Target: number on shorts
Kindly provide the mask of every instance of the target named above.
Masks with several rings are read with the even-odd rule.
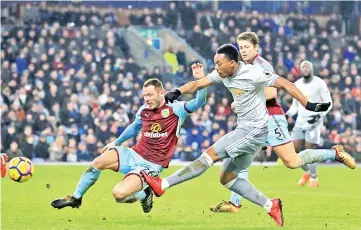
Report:
[[[279,128],[276,128],[274,131],[277,136],[277,139],[282,140],[283,140],[282,136],[283,136]]]

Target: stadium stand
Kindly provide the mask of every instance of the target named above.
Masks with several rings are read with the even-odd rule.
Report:
[[[210,70],[213,66],[212,56],[219,45],[226,43],[235,44],[237,35],[242,31],[255,31],[259,35],[262,56],[272,63],[276,72],[292,81],[296,80],[300,72],[299,65],[302,60],[309,59],[314,63],[315,73],[327,82],[333,98],[334,106],[325,120],[320,147],[329,148],[336,143],[342,143],[351,151],[357,160],[361,161],[361,41],[359,35],[351,35],[353,31],[340,19],[338,14],[331,14],[323,24],[310,14],[306,5],[298,12],[275,14],[271,12],[255,13],[250,6],[244,5],[241,12],[199,11],[200,6],[185,2],[180,5],[170,2],[168,9],[146,9],[128,16],[127,25],[119,23],[119,14],[111,9],[100,12],[95,7],[79,3],[73,4],[42,3],[35,6],[28,4],[7,5],[2,9],[12,13],[0,20],[6,24],[2,29],[1,64],[1,152],[7,152],[10,158],[21,155],[40,161],[89,161],[98,155],[105,144],[115,139],[133,119],[136,111],[142,103],[141,89],[144,81],[152,76],[162,79],[167,90],[192,79],[189,73],[189,64],[183,51],[167,47],[164,56],[172,67],[163,71],[159,68],[149,70],[131,56],[126,39],[116,32],[117,28],[132,25],[147,27],[168,27],[172,29],[207,60],[207,65]],[[213,87],[205,107],[192,114],[185,124],[174,158],[182,160],[192,160],[224,134],[234,128],[235,118],[230,109],[230,95]],[[291,96],[279,91],[279,100],[285,110],[290,106]],[[273,153],[268,160],[275,160]],[[135,139],[126,144],[132,145]],[[20,7],[22,13],[16,12]]]

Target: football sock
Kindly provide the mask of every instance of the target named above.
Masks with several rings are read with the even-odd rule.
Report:
[[[241,204],[242,196],[241,196],[238,194],[232,191],[231,194],[230,200],[229,201],[236,206],[240,206]],[[248,180],[248,169],[244,170],[241,170],[243,171],[239,172],[238,176],[239,178],[243,178],[247,180]]]
[[[117,199],[115,200],[119,203],[133,203],[139,200],[144,200],[146,195],[144,191],[137,191],[139,192],[135,192],[127,197],[126,197],[123,199]]]
[[[260,206],[265,208],[268,212],[272,206],[272,201],[270,206],[266,204],[270,204],[270,199],[265,196],[260,192],[248,181],[246,179],[237,177],[231,181],[224,185],[226,187],[232,191],[242,196],[248,200]]]
[[[208,156],[209,155],[204,153],[197,159],[188,165],[178,170],[174,173],[166,178],[162,180],[162,189],[164,190],[170,187],[183,182],[199,176],[203,173],[210,167],[213,165],[213,160]]]
[[[309,167],[311,175],[311,178],[316,179],[317,177],[317,171],[316,167],[317,169],[317,165],[315,162],[314,164],[310,164]]]
[[[300,167],[306,172],[310,174],[311,173],[309,169],[309,166],[308,165],[304,165]]]
[[[82,197],[91,186],[96,182],[100,175],[101,171],[101,170],[96,169],[93,165],[90,165],[89,168],[85,171],[80,179],[80,180],[74,193],[73,192],[73,197],[78,199]]]
[[[317,150],[311,149],[308,149],[301,151],[299,154],[302,160],[304,165],[313,163],[320,162],[327,160],[335,160],[336,155],[336,151],[332,149],[321,149]]]

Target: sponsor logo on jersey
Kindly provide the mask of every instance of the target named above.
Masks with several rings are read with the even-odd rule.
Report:
[[[242,90],[237,88],[230,88],[230,90],[233,94],[240,95],[244,94],[246,92]]]
[[[170,112],[169,109],[163,109],[161,112],[161,114],[163,118],[167,118],[168,117]]]
[[[143,133],[145,137],[153,138],[168,137],[168,133],[167,132],[163,133],[146,132],[145,132]]]
[[[156,133],[161,131],[161,125],[158,123],[153,123],[151,127],[151,131]]]
[[[153,123],[151,126],[151,131],[153,132],[144,132],[143,134],[145,137],[154,138],[167,137],[168,135],[168,133],[166,132],[162,133],[160,132],[162,129],[160,124],[158,123]],[[168,111],[169,113],[169,110]]]

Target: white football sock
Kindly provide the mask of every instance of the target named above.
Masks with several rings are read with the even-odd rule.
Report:
[[[266,213],[270,213],[270,211],[273,205],[273,202],[271,200],[267,200],[267,203],[262,207],[268,212]]]
[[[167,179],[165,177],[163,180],[162,178],[161,184],[161,188],[163,191],[167,189],[168,187],[169,189],[169,184]]]

